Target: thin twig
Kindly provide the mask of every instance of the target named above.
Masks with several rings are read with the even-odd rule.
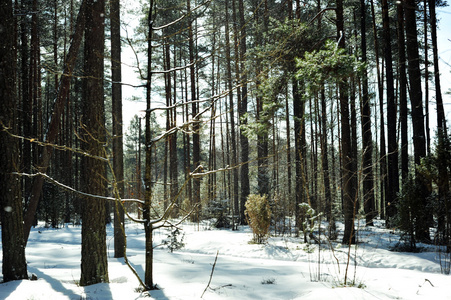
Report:
[[[201,296],[201,299],[209,287],[211,282],[214,271],[216,264],[219,252],[219,251],[218,249],[215,259],[214,264],[213,264],[210,276],[209,281],[206,287]]]

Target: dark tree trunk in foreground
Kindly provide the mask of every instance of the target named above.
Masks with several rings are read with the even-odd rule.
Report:
[[[421,75],[419,60],[419,52],[417,35],[416,16],[416,2],[413,0],[407,0],[405,8],[405,17],[406,43],[408,65],[408,69],[410,88],[411,112],[413,131],[414,159],[418,166],[421,162],[421,158],[426,157],[426,144],[425,133],[424,116],[422,100]],[[419,172],[416,172],[415,180],[420,194],[417,196],[421,199],[424,209],[418,216],[415,232],[417,241],[430,241],[429,228],[429,223],[432,218],[427,199],[428,191],[426,180]]]
[[[112,0],[110,16],[111,20],[111,43],[112,83],[112,101],[113,135],[113,166],[117,192],[116,198],[124,198],[124,173],[123,150],[123,132],[122,128],[123,124],[122,111],[121,62],[120,18],[120,5],[119,0]],[[120,202],[116,200],[114,208],[114,257],[124,257],[125,251],[125,235],[123,231],[124,221],[124,209]]]
[[[85,60],[84,67],[85,72],[83,101],[82,132],[82,149],[87,153],[96,157],[82,156],[82,188],[84,192],[95,195],[104,195],[106,190],[105,161],[99,158],[106,157],[104,146],[106,142],[105,126],[103,77],[104,69],[104,8],[105,4],[104,0],[88,0],[86,10],[85,51],[84,56]],[[106,244],[105,201],[100,199],[84,198],[82,202],[82,238],[81,271],[80,285],[85,286],[102,282],[108,282],[108,272]]]
[[[3,128],[7,128],[12,133],[17,133],[17,122],[16,107],[17,103],[16,94],[14,40],[14,21],[11,1],[3,1],[0,5],[0,28],[2,28],[2,42],[0,46],[0,98],[2,102],[0,107],[0,213],[3,252],[3,264],[2,269],[4,282],[28,278],[27,271],[27,265],[25,257],[25,246],[23,230],[23,224],[22,195],[21,191],[20,178],[11,173],[19,171],[19,140],[9,135]]]
[[[151,67],[152,61],[153,14],[154,5],[154,1],[150,0],[150,7],[148,15],[148,38],[147,45],[148,65],[146,87],[146,105],[145,128],[145,175],[144,182],[145,188],[143,212],[145,235],[145,281],[146,289],[154,289],[153,274],[153,227],[151,223],[152,187],[151,178],[152,154],[151,131],[151,110],[150,112],[151,104],[151,79],[152,71]]]

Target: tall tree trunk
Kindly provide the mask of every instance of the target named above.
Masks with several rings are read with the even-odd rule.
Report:
[[[240,82],[241,75],[240,66],[240,50],[241,40],[238,23],[237,9],[236,4],[236,0],[232,0],[232,16],[233,32],[234,56],[234,60],[235,78],[236,82]],[[241,192],[235,196],[234,203],[234,212],[238,219],[236,224],[241,223],[241,211],[244,206],[240,205]],[[242,94],[240,85],[238,84],[236,94],[237,98],[238,122],[238,127],[240,124],[240,112],[241,100]],[[237,164],[239,161],[239,155],[241,157],[240,149],[238,146],[238,140],[237,141],[236,155],[237,157]],[[237,176],[239,176],[239,182],[241,182],[241,177],[240,172],[242,168],[237,169]],[[241,147],[241,136],[239,136],[239,141]],[[238,138],[238,134],[240,134],[240,130],[238,130],[237,137]]]
[[[189,203],[193,203],[192,196],[192,183],[189,179],[189,175],[191,171],[191,161],[190,136],[187,132],[183,135],[184,139],[184,160],[185,180],[188,180],[186,190],[186,198],[188,199]],[[180,80],[185,84],[185,90],[184,88],[185,93],[183,96],[186,102],[188,102],[188,81],[187,70],[185,69],[182,76],[184,80]],[[189,118],[189,106],[188,104],[184,106],[183,118],[183,122],[188,122]],[[179,61],[182,61],[181,56]],[[182,88],[183,91],[183,85]]]
[[[399,190],[398,157],[397,136],[397,107],[395,102],[394,85],[393,68],[391,44],[390,26],[387,0],[383,0],[382,3],[384,46],[384,52],[386,76],[387,113],[387,131],[388,151],[387,156],[388,166],[388,192],[386,200],[386,214],[387,226],[392,226],[396,214],[396,203],[397,193]]]
[[[422,101],[421,72],[419,62],[419,52],[417,36],[416,11],[416,2],[413,0],[406,0],[405,13],[406,44],[408,64],[408,69],[410,89],[411,112],[413,131],[414,159],[416,166],[420,164],[422,158],[426,156],[426,147],[424,119],[424,115]],[[424,208],[418,217],[415,231],[416,237],[418,241],[430,241],[429,228],[429,224],[432,219],[432,215],[428,206],[428,190],[425,178],[417,170],[415,178],[416,184],[419,190],[419,196],[422,200],[422,205]]]
[[[405,44],[404,23],[404,10],[403,6],[400,2],[397,6],[397,22],[398,26],[397,30],[398,34],[398,59],[399,93],[399,106],[400,116],[399,114],[401,131],[401,143],[400,147],[401,153],[401,174],[403,184],[408,178],[409,161],[408,152],[408,119],[407,96],[407,87],[406,64]]]
[[[188,29],[189,47],[190,73],[190,84],[192,107],[192,117],[194,122],[193,125],[193,137],[192,135],[193,143],[193,170],[197,168],[200,164],[200,158],[201,160],[200,151],[200,135],[199,112],[198,107],[199,105],[196,100],[198,99],[197,95],[196,84],[196,67],[194,64],[195,58],[194,39],[193,32],[194,20],[190,20],[190,25]],[[198,222],[200,219],[201,206],[200,187],[201,183],[200,178],[193,178],[193,204],[198,206],[195,214],[194,212],[192,219],[194,222]],[[190,12],[191,10],[191,0],[187,0],[187,11]]]
[[[348,92],[348,87],[347,82],[343,81],[339,83],[339,97],[341,116],[341,134],[342,162],[343,201],[344,219],[345,227],[344,231],[343,242],[345,244],[355,244],[355,232],[354,223],[356,203],[355,187],[353,185],[353,181],[352,177],[355,176],[354,163],[352,160],[351,134]],[[343,15],[343,0],[336,0],[337,34],[338,46],[344,49],[346,44],[345,43],[344,20]]]
[[[321,158],[323,174],[323,181],[325,193],[325,208],[326,218],[329,223],[328,230],[328,235],[331,239],[335,237],[336,226],[335,223],[333,211],[333,207],[330,182],[329,159],[328,132],[327,117],[327,111],[325,91],[325,87],[323,86],[320,91],[321,109],[320,136],[321,152]]]
[[[358,164],[357,151],[358,153],[357,144],[357,122],[356,99],[356,86],[355,77],[351,74],[350,83],[350,89],[349,87],[350,94],[349,98],[350,106],[350,116],[351,138],[351,144],[352,158],[351,156],[353,174],[352,172],[352,194],[354,198],[354,203],[355,207],[353,211],[358,212],[360,207],[360,197],[358,177],[357,171],[358,169]]]
[[[362,78],[361,118],[362,142],[362,165],[363,199],[366,223],[367,226],[373,226],[373,220],[376,216],[374,193],[373,174],[373,150],[371,126],[371,108],[368,90],[368,73],[365,67]],[[361,16],[360,14],[361,22],[361,40],[362,62],[366,64],[367,62],[367,52],[366,29],[366,19],[367,11],[365,1],[361,0],[360,2]]]
[[[241,101],[239,104],[239,116],[241,121],[240,125],[245,126],[247,125],[247,117],[246,117],[248,106],[247,76],[245,64],[247,47],[246,44],[247,35],[246,37],[246,25],[244,15],[244,0],[239,0],[239,22],[241,30],[240,39],[240,65],[241,75],[240,82],[242,86],[241,91]],[[240,130],[241,158],[241,183],[240,206],[240,224],[246,224],[245,214],[244,216],[245,205],[247,198],[250,193],[249,172],[249,167],[248,163],[249,157],[249,142],[247,136]]]
[[[105,4],[104,0],[87,0],[86,17],[84,65],[85,76],[84,83],[82,123],[84,127],[82,149],[97,158],[82,156],[83,190],[87,193],[95,195],[105,195],[106,190],[105,169],[105,161],[99,158],[106,158],[104,147],[106,140],[105,128],[104,95],[103,79],[104,69],[104,26]],[[108,274],[105,219],[105,201],[86,198],[82,200],[82,240],[81,263],[81,274],[80,285],[85,286],[102,282],[108,282]]]
[[[145,221],[144,225],[145,235],[145,278],[144,282],[146,286],[145,288],[149,290],[154,288],[153,275],[153,226],[151,222],[152,204],[152,184],[151,180],[152,152],[151,119],[151,89],[152,67],[152,49],[153,27],[154,15],[153,17],[154,1],[152,0],[150,2],[148,17],[148,29],[147,52],[147,67],[146,90],[146,104],[145,127],[145,168],[144,183],[145,189],[143,211],[143,218]]]
[[[237,163],[237,145],[236,136],[235,113],[235,105],[233,97],[232,83],[233,81],[232,74],[230,41],[229,14],[229,0],[225,0],[226,20],[225,29],[226,49],[227,71],[227,85],[229,100],[230,127],[231,145],[231,152],[230,154],[232,166],[234,169],[232,171],[233,179],[233,190],[231,199],[233,199],[232,203],[233,207],[232,218],[235,218],[236,213],[238,212],[239,194],[239,183]]]
[[[424,75],[425,79],[424,84],[424,94],[425,98],[424,102],[425,108],[425,122],[426,144],[426,152],[428,155],[431,153],[430,140],[430,127],[429,123],[430,118],[429,113],[429,76],[430,78],[429,71],[429,52],[428,29],[428,16],[427,12],[428,0],[423,0],[423,21],[424,41],[423,39],[424,47]]]
[[[302,228],[302,217],[300,213],[300,204],[306,202],[306,197],[308,188],[305,171],[306,151],[305,124],[305,104],[300,91],[299,83],[297,79],[293,79],[293,109],[295,119],[294,122],[295,152],[295,169],[296,177],[295,181],[296,183],[295,208],[295,220],[296,228]]]
[[[380,194],[380,215],[383,220],[385,217],[385,206],[387,191],[387,172],[386,153],[385,132],[384,109],[383,86],[383,75],[381,75],[381,70],[379,62],[379,51],[378,53],[379,46],[377,34],[376,22],[375,15],[374,2],[375,1],[371,0],[372,28],[373,26],[374,45],[376,62],[377,78],[378,85],[379,105],[380,109],[379,113],[380,119],[380,145],[379,160],[380,172],[379,176],[380,188],[379,192]]]
[[[257,134],[257,151],[258,163],[257,180],[258,190],[260,195],[267,195],[269,192],[268,159],[268,140],[269,122],[264,111],[264,102],[265,100],[261,93],[258,93],[256,97],[256,120],[259,124],[261,129]],[[267,31],[268,23],[266,19],[270,17],[267,14],[267,1],[265,1],[265,9],[263,10],[260,4],[254,2],[254,9],[256,12],[256,25],[257,29],[256,36],[256,44],[264,46],[266,42],[263,36]],[[262,81],[267,76],[262,73],[262,58],[257,58],[256,65],[256,89],[260,89]]]
[[[0,26],[3,30],[2,41],[0,48],[0,97],[2,100],[2,105],[0,105],[0,163],[1,167],[0,172],[0,219],[2,223],[2,229],[3,263],[2,270],[4,282],[28,278],[27,271],[27,265],[25,255],[25,244],[23,230],[22,192],[19,178],[11,173],[18,172],[20,167],[19,154],[19,141],[4,130],[9,127],[10,133],[17,134],[18,127],[17,118],[16,76],[15,71],[16,64],[14,50],[14,25],[15,21],[13,16],[12,1],[3,1],[0,5]]]
[[[110,3],[111,7],[110,11],[111,25],[111,46],[112,88],[112,106],[113,128],[113,167],[118,197],[124,198],[124,173],[123,150],[123,137],[122,98],[122,88],[121,83],[122,79],[121,72],[121,60],[120,9],[120,4],[119,0],[112,0]],[[114,211],[114,257],[124,257],[125,252],[124,211],[122,204],[116,200]]]
[[[20,26],[20,52],[21,62],[20,69],[21,73],[20,80],[21,104],[21,121],[22,125],[21,127],[23,137],[32,137],[32,100],[30,96],[30,92],[29,67],[30,63],[29,52],[29,26],[28,16],[24,15],[21,19]],[[27,173],[31,173],[32,159],[32,144],[23,140],[21,150],[23,172]],[[28,195],[30,191],[31,179],[28,177],[24,177],[22,187],[25,193],[25,205],[28,205]],[[24,1],[21,1],[21,9],[25,11],[33,9]]]

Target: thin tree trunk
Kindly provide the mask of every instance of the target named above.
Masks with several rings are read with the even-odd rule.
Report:
[[[199,111],[198,109],[196,83],[196,68],[194,64],[195,58],[194,40],[193,29],[194,20],[190,20],[190,25],[188,29],[189,49],[190,71],[190,84],[192,106],[192,117],[194,122],[193,127],[193,133],[192,137],[193,141],[193,156],[192,154],[193,162],[193,170],[197,168],[200,164],[200,150],[200,127],[199,120],[200,116],[198,116]],[[196,212],[192,216],[192,221],[197,222],[200,220],[201,205],[200,184],[200,178],[193,178],[193,205],[198,205]],[[190,4],[191,0],[187,0],[187,11],[190,12],[191,10],[191,6]]]
[[[235,216],[238,211],[239,195],[239,179],[238,168],[236,168],[237,163],[237,145],[236,136],[235,113],[235,106],[233,96],[232,84],[233,80],[232,76],[231,55],[230,43],[229,12],[229,0],[225,0],[226,20],[225,29],[226,49],[227,71],[227,87],[229,94],[229,111],[231,146],[231,151],[230,155],[231,159],[232,167],[235,167],[234,169],[232,170],[233,180],[233,191],[231,196],[233,209],[232,213],[233,223],[233,227],[234,229]]]
[[[426,153],[429,154],[431,153],[430,146],[430,134],[429,117],[430,119],[429,112],[429,54],[428,30],[428,17],[427,12],[428,0],[423,0],[423,23],[424,39],[423,44],[424,42],[424,75],[425,79],[424,84],[425,86],[424,91],[425,97],[424,101],[425,109],[425,122],[426,144]]]
[[[288,84],[286,84],[286,87],[287,91],[285,97],[285,106],[286,128],[286,148],[287,154],[286,152],[287,166],[287,188],[286,195],[289,200],[291,198],[292,186],[292,181],[291,154],[291,138],[290,119],[290,115],[288,93]]]
[[[406,64],[405,44],[404,23],[404,9],[401,3],[397,5],[398,41],[398,56],[399,92],[399,108],[400,112],[399,119],[400,117],[401,135],[401,144],[400,148],[401,152],[401,168],[402,182],[404,183],[408,178],[408,163],[409,159],[408,154],[408,120],[407,97],[407,87]]]
[[[246,117],[248,106],[247,76],[245,64],[247,47],[246,46],[246,25],[244,15],[244,0],[239,0],[239,22],[241,31],[240,38],[240,68],[241,74],[240,83],[242,84],[241,93],[241,101],[239,107],[239,114],[241,122],[240,125],[245,126],[247,125],[247,117]],[[244,216],[245,205],[247,198],[250,193],[249,172],[249,167],[248,163],[249,157],[249,142],[247,136],[240,130],[241,158],[241,183],[240,206],[240,224],[246,224],[245,214]]]
[[[388,10],[388,0],[383,0],[382,3],[383,23],[384,41],[384,52],[386,76],[387,113],[387,133],[388,149],[387,158],[388,164],[387,168],[388,172],[388,192],[386,200],[387,204],[386,209],[386,214],[387,227],[392,225],[397,212],[396,203],[397,193],[399,190],[398,157],[397,136],[397,107],[395,102],[393,68],[391,44],[390,26]]]
[[[124,198],[124,173],[123,150],[123,132],[122,128],[123,124],[122,111],[122,88],[121,83],[122,79],[121,72],[121,55],[120,16],[120,5],[119,0],[112,0],[110,3],[111,7],[110,11],[111,25],[111,46],[112,88],[112,105],[113,127],[113,166],[118,195],[120,198]],[[124,209],[120,202],[116,201],[114,211],[114,258],[124,257],[125,253],[124,214]]]
[[[380,119],[380,153],[379,157],[380,173],[379,175],[380,179],[380,215],[382,219],[385,219],[385,206],[387,190],[387,178],[386,173],[387,171],[386,158],[385,127],[383,103],[384,102],[383,95],[383,83],[381,73],[381,69],[379,63],[379,55],[378,51],[379,47],[376,25],[374,4],[373,0],[371,0],[372,26],[373,28],[374,44],[376,63],[378,89],[380,112],[379,111]]]
[[[239,47],[241,39],[238,28],[238,21],[236,4],[236,0],[232,0],[232,18],[234,42],[234,51],[235,57],[234,61],[236,82],[240,82],[240,78],[241,74],[240,69],[240,51]],[[241,198],[241,193],[235,195],[234,204],[234,212],[238,219],[236,223],[241,223],[242,213],[242,206],[239,201]],[[242,95],[241,88],[238,84],[236,95],[237,95],[237,99],[238,117],[241,117],[240,113],[241,101]],[[237,162],[238,164],[238,158],[240,155],[238,145],[238,140],[236,150]],[[236,175],[240,176],[239,180],[241,183],[241,176],[237,168]],[[240,120],[238,120],[238,125],[240,125]],[[241,135],[240,137],[240,147],[241,145]],[[239,135],[241,133],[239,129]],[[241,172],[242,168],[239,169]],[[237,139],[237,134],[235,138]]]
[[[376,216],[374,193],[373,160],[373,150],[371,126],[371,112],[370,101],[368,91],[368,73],[366,67],[362,77],[361,119],[362,141],[362,165],[363,199],[366,223],[367,226],[373,226],[373,220]],[[362,62],[366,64],[367,62],[367,52],[366,29],[366,19],[367,11],[365,1],[361,0],[360,2],[361,16],[361,40]]]

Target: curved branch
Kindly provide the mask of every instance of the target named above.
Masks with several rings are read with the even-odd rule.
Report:
[[[56,180],[44,173],[40,172],[33,174],[14,172],[12,174],[20,176],[34,177],[41,176],[45,179],[54,184],[62,188],[67,191],[72,192],[81,196],[91,198],[105,200],[113,201],[130,202],[144,204],[144,201],[137,199],[117,199],[113,197],[102,196],[98,195],[91,194],[80,191],[79,191]]]

